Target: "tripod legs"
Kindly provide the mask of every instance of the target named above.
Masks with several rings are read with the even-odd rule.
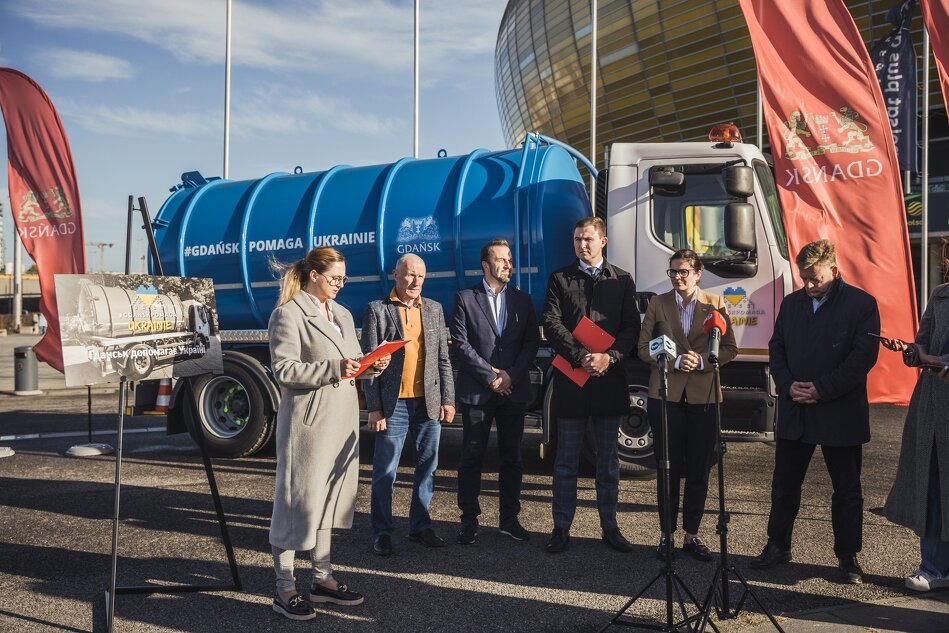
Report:
[[[663,567],[658,574],[618,611],[610,622],[600,629],[600,633],[615,625],[669,633],[687,630],[691,632],[697,630],[699,619],[703,616],[702,608],[695,597],[675,571],[671,556],[667,556]],[[661,579],[665,580],[665,624],[624,619],[625,612],[651,587]],[[668,528],[671,524],[669,493],[669,467],[670,463],[668,441],[664,441],[659,462],[663,485],[662,489],[665,503],[661,505],[664,515],[663,530],[664,542],[671,543],[671,535]],[[661,423],[664,438],[668,438],[667,394],[666,389],[666,360],[664,356],[660,356],[658,364],[660,381]],[[689,617],[685,602],[686,595],[698,611]],[[677,603],[682,619],[676,623],[675,607]],[[714,631],[718,632],[717,626],[710,622]]]
[[[771,613],[757,597],[746,580],[733,565],[724,566],[721,562],[713,575],[713,580],[702,608],[702,616],[696,631],[702,633],[706,630],[706,626],[711,625],[714,630],[718,631],[710,619],[713,602],[717,617],[721,620],[736,618],[741,612],[748,597],[752,599],[758,607],[768,618],[772,624],[779,633],[784,633],[783,629]],[[733,576],[741,586],[743,590],[733,611],[728,599],[729,575]],[[717,583],[720,577],[721,584]]]
[[[665,565],[661,571],[655,576],[632,598],[619,610],[609,622],[600,629],[598,633],[602,633],[614,625],[671,633],[682,631],[697,631],[701,621],[706,621],[716,633],[718,629],[715,624],[703,617],[703,611],[695,596],[678,575],[674,568]],[[661,579],[665,579],[666,588],[666,620],[665,624],[642,622],[624,618],[630,607]],[[672,595],[674,595],[682,619],[676,622]],[[686,596],[698,611],[690,616],[685,601]]]
[[[716,397],[715,410],[716,433],[718,452],[718,462],[717,466],[718,478],[719,514],[716,530],[720,537],[720,562],[714,574],[702,608],[702,618],[696,629],[697,633],[703,633],[707,625],[711,624],[710,618],[713,601],[716,607],[716,613],[719,619],[731,619],[737,617],[744,606],[746,600],[749,596],[769,619],[779,633],[785,632],[773,616],[757,597],[746,580],[729,561],[727,534],[730,517],[725,506],[724,460],[727,449],[721,435],[721,404]],[[733,611],[730,602],[730,584],[729,575],[733,576],[744,589]],[[713,387],[717,395],[721,389],[719,362],[714,358],[712,362],[714,374]]]

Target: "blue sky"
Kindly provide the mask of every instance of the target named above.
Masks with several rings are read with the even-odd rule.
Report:
[[[89,271],[99,270],[99,250],[89,242],[114,243],[104,251],[106,271],[123,269],[127,195],[146,196],[153,217],[183,172],[197,170],[209,177],[222,174],[225,28],[225,0],[0,0],[0,64],[26,73],[47,92],[58,111],[70,141],[79,182]],[[232,15],[231,131],[230,178],[241,180],[302,166],[306,171],[319,171],[340,163],[357,165],[390,162],[412,153],[413,0],[286,0],[276,3],[235,0]],[[430,157],[443,147],[453,156],[479,147],[504,148],[494,91],[493,52],[505,0],[421,0],[421,34],[420,157]],[[5,132],[0,128],[0,198],[4,207],[5,260],[12,261],[13,223],[7,186]],[[138,270],[146,241],[137,231],[133,243],[133,271]]]

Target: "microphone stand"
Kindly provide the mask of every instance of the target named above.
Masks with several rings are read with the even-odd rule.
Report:
[[[663,485],[662,489],[663,505],[663,540],[669,546],[663,567],[634,597],[630,599],[598,633],[602,633],[614,625],[631,627],[668,633],[676,633],[683,630],[697,631],[698,625],[696,621],[703,617],[702,607],[676,571],[672,560],[671,535],[670,465],[668,439],[667,395],[667,354],[660,354],[657,359],[659,370],[659,392],[661,403],[660,413],[663,438],[662,456],[659,462]],[[664,624],[623,619],[627,610],[652,586],[661,579],[665,579],[665,593],[666,619]],[[699,611],[692,616],[688,615],[683,595],[683,591]],[[675,622],[673,591],[683,619]],[[715,632],[719,629],[705,618]]]
[[[721,403],[717,398],[721,390],[720,367],[718,359],[710,357],[714,381],[716,438],[718,455],[718,485],[719,511],[716,532],[720,537],[720,561],[712,576],[712,580],[702,608],[701,619],[697,628],[697,633],[704,633],[707,625],[711,625],[714,631],[718,630],[710,619],[713,599],[717,616],[720,620],[735,619],[743,609],[746,599],[750,596],[779,633],[785,632],[774,617],[757,597],[746,580],[729,560],[727,539],[730,516],[725,507],[724,459],[727,448],[722,438]],[[734,610],[731,609],[730,596],[729,575],[733,576],[744,588]]]

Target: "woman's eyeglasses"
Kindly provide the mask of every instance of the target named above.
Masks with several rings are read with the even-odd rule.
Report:
[[[337,276],[331,277],[321,273],[319,274],[326,279],[329,284],[338,287],[342,287],[348,280],[348,276]]]
[[[696,271],[693,269],[667,269],[666,273],[669,278],[678,278],[676,277],[688,278],[691,273]]]

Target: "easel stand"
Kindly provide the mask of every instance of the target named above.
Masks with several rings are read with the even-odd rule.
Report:
[[[730,516],[725,507],[724,458],[727,449],[721,435],[721,403],[717,401],[717,395],[720,391],[720,366],[717,358],[710,359],[714,374],[714,391],[716,395],[715,414],[716,436],[718,455],[718,483],[719,511],[716,532],[720,537],[720,561],[713,575],[711,583],[703,605],[701,621],[697,629],[699,633],[704,633],[707,625],[712,624],[710,619],[713,602],[718,620],[734,619],[740,614],[748,597],[753,600],[779,633],[784,633],[783,629],[755,594],[746,580],[729,561],[727,539]],[[741,585],[742,592],[733,611],[730,600],[730,575]]]
[[[115,596],[122,594],[166,594],[225,591],[241,591],[242,586],[236,561],[211,463],[202,434],[197,434],[197,440],[215,509],[230,570],[232,582],[228,584],[187,585],[162,585],[116,586],[119,518],[124,419],[126,407],[126,377],[122,376],[120,380],[119,399],[119,410],[116,439],[115,486],[111,560],[111,577],[109,589],[105,594],[108,633],[113,631]],[[129,274],[133,211],[137,210],[141,212],[154,261],[159,275],[163,274],[157,255],[157,250],[144,198],[139,198],[140,209],[133,208],[133,196],[128,197],[128,233],[126,257],[126,274]],[[180,396],[186,399],[182,406],[195,406],[193,393],[189,385],[180,391]]]
[[[614,625],[670,633],[696,630],[698,621],[702,616],[702,609],[696,598],[677,573],[672,560],[672,535],[670,530],[672,524],[670,495],[670,467],[668,437],[666,358],[663,354],[658,358],[659,372],[659,392],[661,400],[661,425],[664,439],[660,466],[663,485],[662,495],[665,501],[663,509],[663,539],[669,546],[663,567],[646,585],[617,612],[611,621],[598,631],[602,633]],[[660,580],[664,580],[666,616],[665,623],[645,622],[628,618],[625,614],[633,604]],[[696,613],[689,615],[685,603],[685,595],[696,609]],[[677,603],[682,620],[677,621],[674,607]],[[719,632],[714,623],[710,623],[714,631]]]

